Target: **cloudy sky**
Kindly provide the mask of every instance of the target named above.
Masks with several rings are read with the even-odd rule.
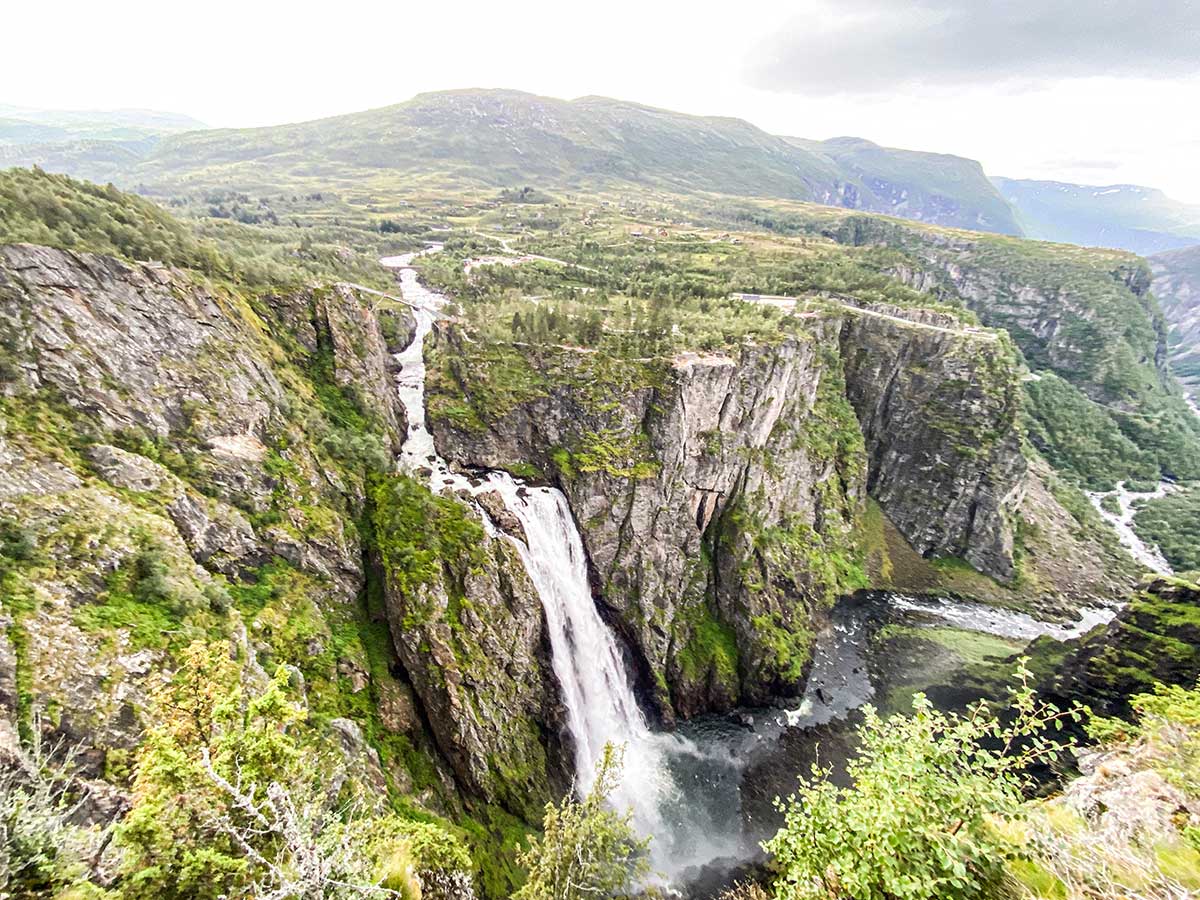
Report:
[[[743,117],[770,131],[813,138],[856,134],[892,146],[954,153],[980,159],[990,174],[1098,183],[1134,182],[1160,187],[1179,199],[1200,203],[1200,0],[906,0],[808,0],[539,2],[522,0],[377,3],[355,0],[316,4],[267,0],[28,2],[16,0],[5,10],[6,47],[0,58],[0,103],[63,108],[147,107],[187,113],[215,126],[245,126],[295,121],[400,102],[420,91],[462,87],[510,87],[561,97],[601,94],[689,112]]]

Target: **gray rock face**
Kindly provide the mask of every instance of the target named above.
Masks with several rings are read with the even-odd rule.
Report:
[[[1200,402],[1200,246],[1159,254],[1149,259],[1154,276],[1153,290],[1160,303],[1171,332],[1169,356],[1172,370],[1194,403]]]
[[[470,791],[535,821],[542,806],[564,787],[553,758],[563,759],[563,754],[547,754],[547,746],[556,746],[561,725],[555,680],[546,657],[546,638],[541,602],[515,548],[506,539],[485,537],[481,561],[447,560],[444,577],[406,593],[393,579],[385,579],[385,602],[395,648],[421,698],[433,735],[459,780]]]
[[[0,315],[23,357],[21,380],[29,390],[48,386],[61,392],[70,404],[111,432],[136,426],[157,437],[191,428],[204,435],[259,433],[284,393],[270,369],[253,351],[233,314],[224,307],[221,298],[186,282],[174,271],[149,265],[132,266],[111,258],[25,245],[0,247]]]
[[[864,313],[832,312],[809,320],[802,332],[773,346],[746,347],[737,356],[685,354],[664,363],[599,361],[584,352],[531,361],[547,377],[545,393],[472,431],[434,415],[432,425],[441,453],[462,464],[519,470],[530,463],[554,476],[571,503],[595,571],[598,591],[641,656],[647,672],[664,673],[653,685],[665,714],[689,713],[794,690],[803,677],[814,620],[836,594],[863,586],[856,532],[867,488],[921,554],[963,556],[985,573],[1007,579],[1013,571],[1010,507],[1018,500],[1024,467],[1015,426],[1016,384],[1010,349],[991,332],[962,330],[952,319],[881,307]],[[438,336],[437,357],[468,351],[451,330]],[[454,387],[468,395],[478,387],[461,381]]]
[[[16,717],[17,703],[17,657],[8,633],[13,624],[11,616],[0,614],[0,766],[5,765],[14,755],[18,746]]]
[[[110,484],[140,493],[161,495],[167,499],[165,509],[189,548],[194,559],[214,571],[233,576],[262,564],[269,559],[268,550],[259,541],[245,515],[230,505],[200,495],[162,466],[142,456],[109,445],[97,444],[88,448],[88,456],[99,474]]]
[[[1026,465],[1016,424],[1020,401],[1016,364],[1011,346],[996,333],[961,328],[951,317],[875,306],[871,309],[885,315],[849,315],[842,328],[841,343],[849,398],[858,415],[868,450],[868,490],[912,546],[921,554],[963,557],[981,572],[1006,582],[1014,575],[1011,515],[1020,501]]]
[[[379,415],[396,451],[407,429],[405,413],[394,388],[394,378],[398,370],[392,357],[409,343],[415,331],[415,321],[407,309],[373,309],[375,299],[368,297],[361,298],[349,285],[338,284],[329,288],[313,289],[271,299],[272,308],[285,321],[319,366],[328,361],[335,384],[360,398],[363,406]]]

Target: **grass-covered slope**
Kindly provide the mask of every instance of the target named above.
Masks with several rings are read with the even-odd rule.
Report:
[[[828,177],[828,166],[793,150],[787,143],[739,120],[694,117],[600,98],[586,98],[569,102],[511,91],[452,91],[420,95],[398,105],[311,122],[266,128],[199,132],[166,140],[137,170],[135,178],[154,184],[212,183],[218,178],[243,189],[320,179],[327,185],[377,175],[410,183],[436,177],[458,183],[509,186],[527,182],[578,185],[618,182],[671,183],[679,187],[801,198],[812,196],[808,179]]]
[[[37,169],[13,168],[0,171],[0,243],[27,243],[117,256],[130,261],[151,261],[184,268],[259,289],[342,279],[383,286],[390,282],[370,254],[357,249],[372,242],[372,235],[348,234],[332,228],[278,228],[256,227],[222,219],[199,221],[178,220],[155,202],[117,189]],[[341,242],[349,238],[356,250]]]

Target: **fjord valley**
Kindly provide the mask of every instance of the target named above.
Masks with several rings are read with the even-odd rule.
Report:
[[[1188,402],[1195,337],[1187,250],[1158,256],[1022,237],[1027,220],[973,161],[843,139],[779,138],[739,120],[695,117],[595,97],[563,102],[510,91],[453,91],[363,113],[267,129],[160,131],[115,155],[105,138],[12,142],[0,177],[0,890],[22,897],[242,897],[569,898],[652,895],[741,898],[1177,898],[1199,891],[1200,417]]]

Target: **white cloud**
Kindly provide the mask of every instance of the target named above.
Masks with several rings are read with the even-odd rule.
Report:
[[[461,87],[510,87],[562,97],[602,94],[695,113],[740,116],[777,133],[819,138],[850,133],[895,146],[955,153],[980,159],[991,174],[1150,184],[1200,203],[1200,168],[1194,164],[1200,136],[1200,80],[1166,64],[1170,77],[1124,75],[1077,77],[1042,71],[1016,88],[1005,77],[958,78],[917,86],[902,77],[886,90],[835,95],[784,79],[762,83],[763,58],[769,48],[796,34],[797,2],[634,2],[615,0],[602,4],[550,2],[372,2],[353,0],[315,5],[247,0],[172,4],[134,0],[37,4],[18,0],[5,11],[6,48],[0,59],[0,102],[67,108],[149,107],[184,112],[218,126],[244,126],[302,120],[399,102],[421,91]],[[829,43],[827,57],[847,61],[825,76],[853,88],[846,69],[871,66],[871,57],[847,28],[848,16],[870,19],[876,0],[833,6],[811,0],[800,7],[806,28]],[[933,0],[923,0],[913,17],[941,15]],[[1072,164],[1071,160],[1114,162],[1108,170]],[[1155,10],[1154,2],[1125,7]]]

